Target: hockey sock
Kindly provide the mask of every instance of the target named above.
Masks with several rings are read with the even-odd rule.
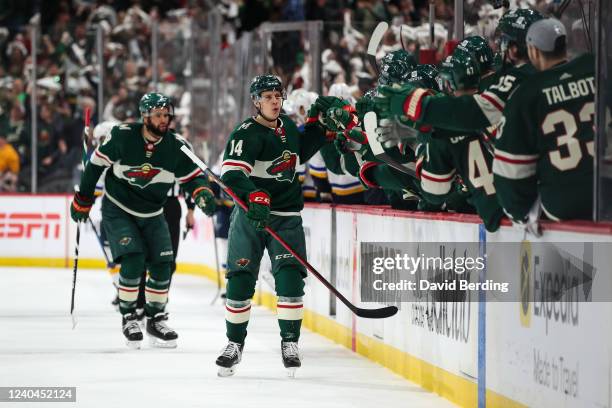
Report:
[[[125,314],[134,312],[136,307],[136,302],[138,294],[138,287],[140,283],[140,275],[145,263],[145,258],[143,253],[134,253],[125,255],[121,258],[121,267],[119,277],[119,295],[120,303],[119,305],[121,314]]]
[[[289,297],[279,296],[277,304],[277,316],[282,340],[287,341],[299,341],[301,325],[303,317],[303,301],[302,297]]]
[[[251,308],[251,301],[249,300],[240,301],[229,299],[226,300],[226,309],[225,313],[226,323],[226,335],[229,340],[238,343],[244,343],[247,333],[247,329]]]
[[[139,285],[138,291],[138,295],[136,305],[137,309],[143,309],[146,303],[145,289],[146,285],[147,278],[147,274],[146,270],[144,270],[141,275],[141,281]]]
[[[243,343],[246,336],[251,307],[251,299],[254,294],[256,281],[251,272],[230,272],[227,283],[226,320],[226,333],[229,340],[239,343]]]
[[[150,265],[149,270],[149,277],[147,280],[145,290],[146,301],[145,310],[147,316],[152,317],[158,313],[163,312],[168,300],[168,292],[170,283],[171,265],[168,261],[164,263]]]

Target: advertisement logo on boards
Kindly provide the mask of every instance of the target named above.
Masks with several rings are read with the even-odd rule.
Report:
[[[593,243],[558,244],[546,243],[531,243],[525,241],[521,244],[520,257],[520,280],[521,288],[520,315],[521,325],[527,328],[531,327],[533,319],[544,319],[546,335],[549,330],[549,323],[568,325],[575,327],[579,325],[579,311],[581,302],[590,302],[592,297],[591,290],[596,269],[593,265]]]
[[[5,239],[28,239],[32,238],[53,239],[59,239],[61,228],[61,215],[58,213],[44,213],[30,212],[26,213],[14,212],[0,212],[0,238]]]

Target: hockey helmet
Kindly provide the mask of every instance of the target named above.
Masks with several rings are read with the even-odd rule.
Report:
[[[413,84],[430,89],[437,91],[442,91],[442,80],[440,74],[438,70],[434,65],[430,64],[423,64],[415,67],[408,75],[405,82],[413,83]]]
[[[261,93],[268,91],[275,90],[281,92],[284,99],[286,94],[281,81],[277,76],[269,74],[262,75],[258,75],[252,79],[249,90],[252,100],[260,97]]]
[[[451,56],[449,56],[443,61],[440,73],[443,81],[445,91],[450,92],[460,90],[477,88],[480,81],[480,67],[474,55],[460,49],[456,49]]]
[[[139,110],[142,116],[149,116],[152,109],[159,108],[167,108],[171,118],[174,117],[174,107],[170,99],[166,96],[160,93],[155,92],[151,92],[144,95],[141,99],[139,103]]]
[[[283,107],[288,114],[297,116],[300,121],[301,122],[305,121],[308,111],[317,98],[317,93],[311,92],[301,88],[293,90],[288,96],[287,100]]]
[[[328,96],[331,96],[339,98],[349,102],[349,103],[354,104],[355,101],[350,88],[346,83],[336,83],[331,85],[328,92]]]
[[[93,131],[93,145],[98,146],[104,143],[104,141],[110,133],[113,127],[117,125],[119,122],[111,121],[105,121],[96,125]]]
[[[535,22],[544,18],[538,11],[527,9],[513,9],[506,12],[499,21],[497,31],[500,50],[504,53],[508,49],[510,45],[516,45],[521,53],[526,53],[526,37],[529,27]]]
[[[390,85],[394,83],[401,83],[405,82],[407,75],[417,64],[414,56],[410,53],[402,49],[388,53],[381,59],[380,74],[378,81],[379,85]]]
[[[456,48],[472,53],[476,58],[480,66],[481,73],[494,69],[493,67],[495,56],[487,40],[481,36],[475,35],[465,39],[458,44]]]

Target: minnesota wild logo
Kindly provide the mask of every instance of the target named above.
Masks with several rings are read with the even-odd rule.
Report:
[[[138,167],[137,166],[131,167],[124,171],[123,174],[129,183],[129,184],[137,186],[141,188],[145,188],[152,180],[156,175],[160,173],[162,169],[153,167],[151,164],[145,163]]]
[[[267,173],[275,177],[279,181],[287,181],[292,182],[294,178],[295,174],[295,170],[297,163],[297,154],[293,153],[286,149],[281,155],[273,161],[271,166],[266,169]]]

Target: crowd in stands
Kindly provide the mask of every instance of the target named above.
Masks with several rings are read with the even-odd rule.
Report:
[[[241,36],[266,22],[324,20],[322,44],[322,91],[326,96],[334,84],[347,83],[349,95],[356,99],[375,86],[378,74],[366,54],[370,34],[379,21],[388,21],[391,26],[378,49],[377,59],[402,47],[417,56],[422,49],[433,49],[437,62],[445,56],[445,44],[453,35],[453,1],[435,0],[435,25],[431,39],[429,21],[429,2],[424,0],[223,0],[217,2],[176,0],[57,0],[43,2],[40,7],[16,5],[0,15],[0,176],[0,191],[31,191],[32,158],[31,143],[33,122],[32,113],[32,32],[28,24],[37,23],[40,27],[36,68],[37,108],[36,124],[38,192],[70,192],[80,171],[84,111],[90,107],[94,113],[93,122],[138,120],[137,100],[146,92],[155,88],[173,98],[177,107],[176,129],[192,140],[210,135],[189,134],[191,96],[184,91],[191,72],[184,56],[177,52],[188,37],[191,20],[205,27],[207,14],[214,10],[222,15],[224,22],[223,47],[232,47]],[[273,36],[271,55],[273,70],[287,85],[288,93],[299,88],[309,88],[311,75],[304,38],[298,35],[282,33]],[[483,0],[465,1],[465,35],[478,34],[493,41],[494,30],[502,11]],[[99,29],[103,38],[103,109],[97,107],[99,83],[96,38]],[[160,28],[159,57],[156,64],[152,62],[151,36],[154,23]],[[552,6],[550,2],[537,0],[528,5],[542,10]],[[375,197],[370,201],[365,193],[361,202],[388,203],[384,197]],[[575,24],[577,30],[583,30],[583,25]]]

